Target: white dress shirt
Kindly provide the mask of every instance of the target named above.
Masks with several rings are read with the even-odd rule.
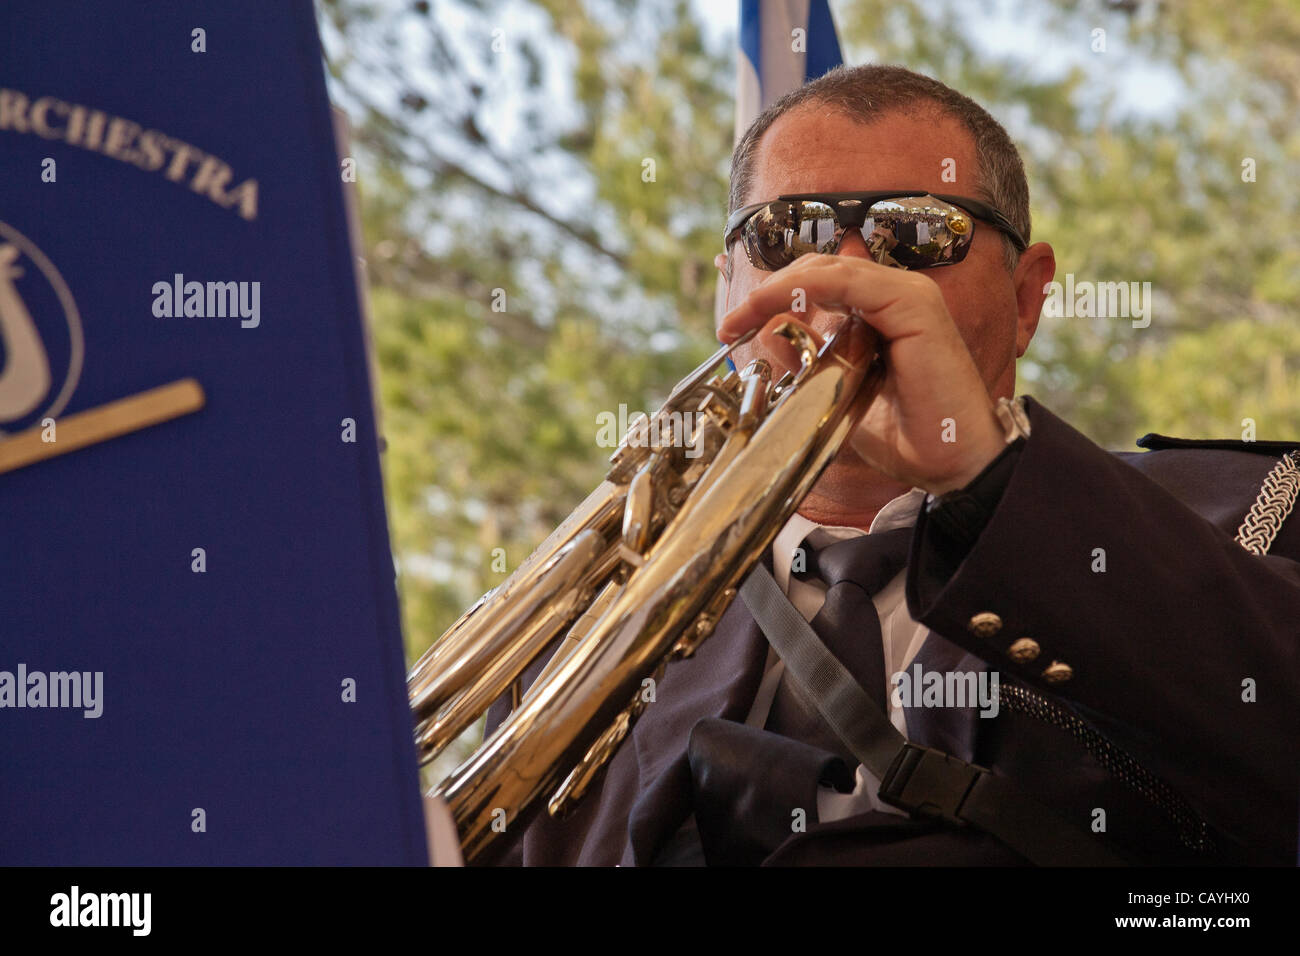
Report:
[[[818,579],[800,580],[790,574],[794,552],[806,539],[809,547],[816,548],[864,534],[859,528],[820,525],[796,513],[778,534],[773,543],[774,578],[795,607],[810,623],[824,604],[827,585]],[[901,571],[872,598],[881,626],[887,687],[881,689],[889,705],[891,723],[905,736],[907,732],[904,711],[893,704],[889,676],[908,667],[928,635],[929,629],[910,618],[904,594],[905,571]],[[905,812],[878,801],[879,780],[863,765],[857,766],[854,792],[845,795],[825,786],[819,789],[817,810],[820,823],[837,820],[873,809],[906,816]],[[872,520],[869,534],[912,526],[927,493],[915,488],[889,501]],[[764,676],[745,723],[761,728],[766,724],[777,689],[784,676],[784,664],[770,646]]]

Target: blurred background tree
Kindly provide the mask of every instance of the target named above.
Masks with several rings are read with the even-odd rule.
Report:
[[[333,94],[353,121],[384,421],[386,483],[401,583],[408,650],[413,658],[478,594],[497,583],[597,484],[610,451],[597,446],[598,413],[652,409],[681,374],[708,354],[718,210],[724,206],[731,123],[730,58],[708,46],[687,3],[377,3],[331,0],[320,5]]]
[[[610,450],[596,444],[599,413],[654,409],[673,383],[712,349],[712,311],[733,124],[735,0],[317,0],[333,96],[352,119],[385,437],[385,475],[409,658],[416,658],[476,596],[499,582],[600,479]],[[1045,318],[1020,368],[1020,386],[1105,447],[1127,449],[1144,432],[1238,438],[1245,418],[1255,419],[1259,437],[1300,437],[1300,322],[1300,126],[1300,5],[1266,0],[1156,2],[1152,0],[832,0],[847,63],[895,62],[935,77],[985,104],[1021,146],[1029,175],[1035,238],[1053,242],[1060,279],[1152,283],[1155,301],[1148,329],[1124,319]],[[1242,179],[1245,161],[1254,161],[1255,182]]]

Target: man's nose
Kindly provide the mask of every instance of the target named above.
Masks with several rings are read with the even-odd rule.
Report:
[[[841,238],[836,254],[841,255],[849,255],[861,258],[872,258],[870,254],[860,227],[848,227]]]

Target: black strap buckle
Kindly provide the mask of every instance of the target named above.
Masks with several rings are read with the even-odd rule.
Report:
[[[882,782],[878,797],[884,802],[920,816],[938,818],[955,825],[966,826],[968,822],[960,816],[962,806],[976,782],[990,771],[937,750],[906,742],[894,759]]]

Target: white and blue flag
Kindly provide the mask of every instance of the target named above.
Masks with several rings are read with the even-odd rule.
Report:
[[[734,134],[737,140],[762,111],[786,93],[842,64],[842,55],[828,0],[740,0],[739,55],[737,61],[737,97]]]

